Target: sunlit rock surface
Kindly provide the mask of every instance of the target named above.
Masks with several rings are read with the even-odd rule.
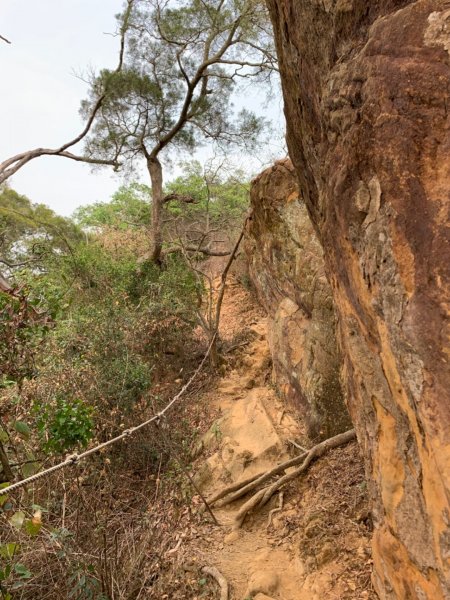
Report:
[[[300,184],[300,190],[324,249],[325,263],[336,305],[349,407],[365,458],[374,516],[374,582],[381,599],[435,599],[450,598],[450,509],[450,431],[448,313],[450,252],[448,220],[450,181],[450,41],[450,4],[442,0],[301,0],[268,0],[278,48],[288,130],[288,145]]]

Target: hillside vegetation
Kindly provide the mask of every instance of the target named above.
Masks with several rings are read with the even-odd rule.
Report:
[[[186,381],[206,349],[205,310],[214,310],[203,302],[210,280],[208,262],[219,247],[225,259],[240,229],[248,201],[246,178],[206,177],[198,163],[191,163],[166,191],[175,198],[167,203],[165,232],[167,253],[162,268],[148,259],[149,189],[139,183],[120,188],[110,201],[80,208],[72,219],[62,218],[43,205],[36,205],[7,187],[0,193],[0,219],[3,272],[9,287],[0,293],[1,424],[0,429],[1,481],[23,479],[57,462],[70,453],[104,441],[160,411],[173,391]],[[104,536],[113,536],[109,526],[112,499],[126,496],[129,508],[115,506],[114,517],[126,525],[141,497],[128,498],[128,485],[144,487],[147,495],[155,492],[155,481],[170,474],[178,479],[177,453],[184,461],[195,436],[195,416],[178,409],[173,428],[166,426],[163,434],[145,432],[85,466],[39,483],[30,496],[26,487],[22,495],[2,498],[2,530],[0,584],[4,599],[19,592],[22,598],[57,597],[63,581],[78,590],[79,598],[108,598],[101,559]],[[43,562],[45,553],[58,556],[56,566]],[[86,507],[99,506],[80,515],[77,505],[82,500]],[[98,557],[94,561],[88,558],[89,551]]]

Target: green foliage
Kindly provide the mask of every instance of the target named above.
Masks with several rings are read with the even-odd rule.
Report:
[[[55,455],[107,439],[130,425],[146,418],[167,401],[164,387],[151,390],[152,382],[160,383],[165,369],[173,378],[192,360],[185,348],[197,348],[193,334],[200,284],[179,254],[170,254],[160,268],[142,258],[148,248],[148,188],[132,184],[119,190],[110,202],[87,207],[77,213],[77,219],[86,229],[81,236],[71,238],[70,244],[51,253],[35,268],[34,264],[14,271],[16,296],[0,294],[0,348],[4,386],[1,390],[2,424],[6,433],[0,439],[12,463],[13,473],[23,478],[59,457],[49,458],[46,453]],[[77,536],[73,522],[74,507],[67,508],[66,517],[70,531],[52,528],[61,517],[61,498],[57,491],[47,494],[47,479],[36,486],[33,496],[50,511],[45,528],[38,509],[31,518],[25,501],[15,509],[15,499],[0,495],[0,511],[3,523],[0,550],[0,598],[33,597],[39,585],[45,586],[44,554],[36,551],[36,538],[43,548],[51,547],[60,560],[65,579],[64,595],[95,600],[103,599],[102,566],[80,562],[80,549],[84,543],[102,544],[102,525],[81,515],[82,522],[92,524],[92,534]],[[130,471],[130,461],[141,469],[162,469],[170,459],[164,440],[143,437],[128,441],[132,449],[125,460],[117,445],[109,456],[115,466],[124,463]],[[182,437],[187,426],[181,419],[171,436]],[[190,448],[189,438],[179,441]]]
[[[69,583],[71,587],[71,590],[68,595],[68,598],[78,600],[109,600],[101,591],[101,583],[93,576],[94,568],[91,564],[87,568],[81,565],[77,567],[69,578]]]
[[[14,427],[17,432],[23,437],[28,440],[31,434],[31,431],[29,427],[26,422],[20,421],[15,421],[14,423]]]
[[[1,258],[9,264],[23,266],[29,266],[35,269],[43,269],[49,260],[54,259],[67,253],[72,245],[78,242],[81,237],[81,231],[73,222],[56,214],[49,208],[42,204],[34,204],[24,196],[7,187],[2,187],[0,191],[0,250]],[[13,273],[15,267],[10,267]]]
[[[107,229],[103,232],[77,245],[67,257],[57,263],[51,273],[37,277],[40,293],[45,294],[46,285],[53,292],[58,283],[65,292],[56,326],[47,341],[39,363],[39,376],[35,382],[27,385],[26,394],[39,408],[38,426],[47,451],[62,452],[78,444],[84,445],[93,434],[95,420],[112,410],[117,416],[131,414],[151,385],[152,371],[161,358],[163,352],[192,328],[198,283],[179,257],[170,257],[163,270],[146,261],[139,266],[133,244],[129,247],[128,231]],[[96,414],[92,413],[90,407],[96,407]]]
[[[94,411],[93,407],[87,405],[80,399],[69,399],[62,397],[57,397],[54,404],[47,404],[43,405],[35,404],[35,410],[38,414],[37,419],[38,428],[44,440],[43,446],[46,451],[60,453],[78,446],[86,447],[93,434],[93,421],[92,416]]]
[[[179,256],[172,255],[167,257],[164,269],[160,269],[155,265],[148,261],[142,264],[139,275],[134,282],[134,296],[144,296],[147,301],[147,309],[160,320],[172,317],[179,317],[184,321],[190,323],[194,322],[198,283],[193,274]]]
[[[61,363],[57,365],[49,365],[54,384],[50,386],[56,390],[60,386],[67,393],[80,395],[86,402],[109,408],[118,407],[123,411],[131,410],[151,383],[151,365],[145,359],[139,329],[143,324],[138,314],[119,305],[106,307],[99,306],[87,311],[82,308],[60,329],[56,343],[61,353]],[[69,378],[65,377],[68,371],[73,375]]]
[[[36,354],[45,336],[48,332],[52,324],[50,316],[43,310],[40,302],[32,297],[27,296],[24,289],[14,295],[0,292],[0,364],[2,365],[0,379],[0,389],[16,381],[20,386],[24,378],[35,376],[35,362]]]
[[[25,520],[25,513],[22,511],[16,511],[9,520],[10,524],[15,528],[20,530]]]
[[[19,545],[15,542],[11,542],[0,546],[0,557],[6,559],[12,559],[19,549]]]
[[[119,248],[116,256],[107,250],[99,243],[94,240],[90,243],[80,244],[72,254],[65,262],[57,276],[73,283],[68,298],[77,303],[90,301],[99,296],[103,298],[107,295],[115,296],[115,301],[120,296],[127,293],[132,283],[137,264],[136,259],[126,248]],[[83,296],[79,296],[81,292]]]
[[[8,599],[12,600],[12,593],[24,587],[31,578],[33,574],[29,568],[19,560],[22,553],[22,545],[15,541],[0,544],[0,596],[2,600]],[[37,536],[40,532],[42,527],[41,512],[40,507],[32,505],[37,509],[32,518],[27,518],[25,512],[21,510],[15,512],[8,520],[10,527],[14,531],[16,536],[23,535],[31,537]],[[8,497],[4,495],[0,497],[0,513],[10,508],[7,501]],[[2,488],[6,484],[0,485],[0,493]]]
[[[192,161],[183,164],[183,174],[167,184],[167,194],[176,193],[182,196],[189,196],[195,199],[195,203],[174,202],[169,204],[169,211],[175,215],[183,215],[191,220],[202,221],[208,220],[209,225],[226,229],[231,225],[242,220],[243,215],[248,207],[250,183],[248,175],[241,170],[235,169],[232,177],[223,174],[222,169],[213,165],[205,167],[198,161]]]
[[[62,292],[60,284],[53,287],[45,285],[46,273],[62,260],[81,239],[81,232],[73,222],[57,215],[49,208],[41,204],[33,204],[24,196],[7,187],[2,187],[0,191],[0,259],[2,272],[7,274],[11,279],[12,293],[0,292],[0,362],[2,366],[0,378],[0,388],[15,382],[20,386],[25,378],[35,377],[36,371],[36,357],[46,336],[52,327],[60,307]]]
[[[126,186],[122,186],[114,194],[109,202],[98,202],[94,204],[80,207],[75,211],[74,216],[75,221],[82,226],[86,227],[116,227],[122,229],[126,229],[133,225],[149,225],[150,221],[150,205],[151,191],[148,186],[136,182]]]

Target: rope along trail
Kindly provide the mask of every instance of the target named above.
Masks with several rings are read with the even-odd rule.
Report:
[[[0,490],[0,497],[21,488],[68,466],[75,465],[80,461],[119,441],[127,438],[148,425],[153,422],[158,422],[165,414],[180,398],[188,389],[201,371],[211,351],[217,335],[216,331],[201,362],[189,380],[164,408],[164,409],[149,419],[139,424],[124,431],[119,435],[109,440],[79,454],[72,454],[67,456],[65,460],[47,469],[27,478],[12,484]]]

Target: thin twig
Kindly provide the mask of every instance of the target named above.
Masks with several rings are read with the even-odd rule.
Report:
[[[307,449],[303,447],[293,440],[289,439],[287,441],[293,445],[295,447],[303,452],[308,452],[308,449]]]
[[[214,514],[209,504],[204,496],[198,487],[194,480],[177,454],[173,451],[176,459],[181,469],[197,493],[200,497],[204,504],[206,509],[210,515],[216,525],[220,527],[221,526]]]

